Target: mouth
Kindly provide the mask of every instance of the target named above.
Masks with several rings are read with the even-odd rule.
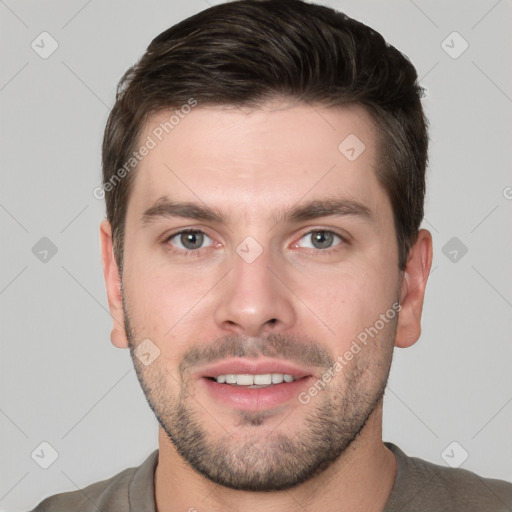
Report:
[[[195,376],[208,395],[225,406],[226,405],[233,409],[239,409],[255,411],[268,409],[294,401],[298,404],[297,397],[300,392],[314,380],[312,372],[307,369],[297,367],[290,362],[263,358],[255,360],[236,358],[222,361],[196,373]]]
[[[298,380],[290,374],[276,373],[264,373],[262,374],[229,374],[219,375],[215,377],[206,377],[220,384],[226,384],[234,386],[245,386],[254,389],[263,388],[283,383],[283,382],[288,383]]]

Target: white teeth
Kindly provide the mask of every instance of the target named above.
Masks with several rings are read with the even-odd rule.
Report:
[[[236,384],[239,385],[247,386],[248,385],[252,385],[258,382],[255,382],[255,378],[251,375],[239,374],[241,375],[236,375]]]
[[[284,375],[282,374],[273,373],[272,376],[272,382],[273,384],[277,384],[282,383],[284,379]]]
[[[288,374],[272,373],[273,374],[259,374],[255,375],[249,374],[230,374],[220,375],[214,378],[219,383],[223,383],[241,386],[265,386],[282,383],[283,381],[287,383],[292,382],[296,380],[293,376]]]
[[[254,384],[257,385],[268,385],[272,383],[272,379],[271,374],[263,374],[259,375],[254,375]],[[237,378],[237,382],[238,384],[238,380]]]

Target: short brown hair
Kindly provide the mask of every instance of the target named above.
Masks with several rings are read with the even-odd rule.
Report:
[[[238,0],[209,8],[169,28],[153,40],[140,60],[124,74],[119,83],[115,103],[106,126],[103,144],[103,177],[105,188],[107,218],[112,226],[115,258],[122,273],[126,210],[134,173],[123,173],[123,178],[113,185],[113,179],[133,153],[148,116],[156,112],[185,105],[193,98],[200,105],[227,105],[257,107],[274,98],[281,97],[328,106],[359,104],[366,107],[378,127],[380,156],[377,175],[392,204],[399,254],[398,266],[404,269],[411,246],[415,242],[423,215],[428,144],[427,124],[421,104],[422,88],[418,85],[416,70],[407,57],[390,45],[373,29],[328,7],[306,3],[301,0]]]

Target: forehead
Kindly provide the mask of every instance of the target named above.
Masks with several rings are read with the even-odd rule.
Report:
[[[199,104],[187,113],[171,111],[159,112],[148,118],[138,144],[152,146],[138,165],[128,207],[128,214],[135,212],[138,216],[164,197],[178,201],[202,202],[235,215],[246,222],[258,218],[285,204],[292,205],[304,198],[310,200],[334,195],[363,203],[372,211],[378,211],[387,199],[376,177],[378,158],[376,151],[376,132],[370,116],[362,106],[353,106],[330,108],[300,104],[273,103],[259,109],[247,110],[224,106],[203,107]]]

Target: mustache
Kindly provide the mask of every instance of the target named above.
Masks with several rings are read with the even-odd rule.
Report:
[[[190,348],[185,352],[179,365],[179,372],[183,376],[189,368],[199,365],[215,362],[229,357],[248,358],[257,358],[261,356],[290,360],[297,363],[309,366],[329,368],[335,364],[335,359],[328,350],[318,343],[306,337],[299,338],[276,333],[272,333],[262,337],[247,337],[236,335],[228,335],[217,339],[211,343]]]

